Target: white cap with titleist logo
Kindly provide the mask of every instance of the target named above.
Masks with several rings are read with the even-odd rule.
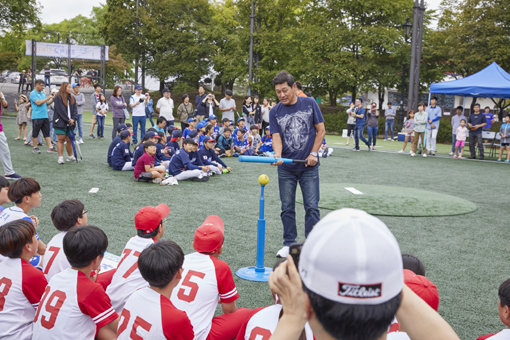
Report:
[[[345,304],[372,305],[387,302],[401,292],[403,287],[403,267],[400,249],[396,239],[391,232],[383,222],[363,211],[354,209],[341,209],[330,213],[316,224],[303,246],[300,257],[299,272],[304,285],[310,290],[326,299]]]

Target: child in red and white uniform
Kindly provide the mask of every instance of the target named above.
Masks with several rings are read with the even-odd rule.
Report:
[[[79,226],[69,230],[63,238],[63,250],[72,267],[61,272],[52,277],[44,293],[34,319],[33,334],[33,340],[66,339],[115,339],[118,322],[118,315],[114,310],[107,295],[101,285],[94,282],[103,257],[108,245],[108,238],[102,230],[94,226]]]
[[[193,246],[196,252],[185,256],[183,267],[182,279],[172,293],[171,301],[177,308],[186,312],[192,323],[196,339],[200,340],[209,339],[233,339],[252,311],[244,308],[238,308],[235,302],[239,297],[230,268],[226,262],[218,259],[223,250],[224,232],[224,225],[222,220],[217,216],[211,214],[195,232],[193,242]],[[224,314],[220,316],[213,317],[219,300]]]
[[[29,221],[37,228],[39,221],[37,217],[27,215],[31,209],[41,206],[42,196],[40,192],[41,188],[38,182],[32,178],[21,178],[9,186],[8,197],[16,205],[5,209],[0,214],[0,227],[5,224],[14,220],[23,219]],[[45,252],[46,246],[39,238],[36,231],[36,237],[38,240],[38,250],[37,254],[42,256]]]
[[[38,242],[35,236],[35,228],[32,223],[25,220],[17,220],[0,227],[0,254],[6,258],[0,259],[0,338],[7,340],[32,340],[32,323],[39,303],[47,284],[46,280],[42,272],[29,263],[30,258],[34,256],[37,251]]]
[[[498,309],[499,315],[501,321],[507,328],[495,334],[492,334],[480,337],[476,340],[510,340],[510,279],[506,279],[500,286],[498,291],[499,299]]]
[[[176,308],[169,299],[174,288],[181,278],[184,255],[182,249],[174,241],[159,241],[142,251],[138,260],[138,268],[143,278],[148,282],[150,286],[136,291],[128,299],[121,314],[117,333],[118,339],[175,339],[190,340],[194,338],[193,328],[186,313]]]
[[[255,340],[253,339],[269,340],[276,328],[279,320],[283,314],[282,306],[278,301],[277,295],[273,294],[273,296],[277,304],[265,307],[254,309],[249,319],[241,328],[235,340]],[[307,322],[304,329],[304,338],[300,336],[300,339],[314,340],[313,332]],[[283,260],[275,265],[274,269],[276,269]]]
[[[0,213],[4,210],[3,205],[3,204],[11,202],[10,201],[10,199],[8,197],[9,181],[2,176],[0,176]]]
[[[51,214],[51,218],[54,225],[61,232],[54,236],[47,245],[46,254],[43,260],[42,266],[44,275],[45,275],[48,281],[55,275],[68,268],[72,268],[63,250],[63,239],[68,230],[76,226],[87,225],[87,213],[84,209],[83,203],[78,200],[66,200],[54,207]]]
[[[132,237],[127,243],[122,253],[121,259],[111,282],[106,291],[110,298],[113,306],[117,313],[121,312],[127,300],[133,292],[141,288],[148,287],[148,283],[142,276],[138,268],[138,258],[143,250],[163,237],[164,229],[163,221],[169,214],[169,207],[165,204],[161,204],[156,207],[147,206],[139,210],[135,216],[135,225],[137,232],[137,236]]]

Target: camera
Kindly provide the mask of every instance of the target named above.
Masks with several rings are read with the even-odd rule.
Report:
[[[144,101],[143,97],[142,99],[141,97],[139,100],[140,103],[143,103]]]
[[[303,244],[301,243],[296,243],[289,246],[289,253],[293,259],[293,260],[295,264],[296,268],[298,268],[300,257],[301,252]]]

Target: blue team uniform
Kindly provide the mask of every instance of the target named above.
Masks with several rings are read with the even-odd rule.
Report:
[[[265,152],[273,152],[272,141],[272,136],[270,135],[268,136],[266,135],[262,137],[262,144],[259,149],[260,151]]]
[[[171,157],[165,155],[165,145],[162,144],[158,142],[156,145],[156,149],[157,149],[155,157],[156,161],[156,162],[160,163],[164,161],[169,161]]]
[[[177,150],[175,154],[171,159],[169,166],[169,173],[174,176],[175,176],[186,170],[200,170],[200,168],[192,163],[188,154],[182,147],[181,149]]]
[[[218,125],[215,125],[213,129],[212,137],[216,139],[216,138],[220,133],[220,129]]]
[[[128,144],[122,141],[116,145],[113,149],[113,150],[111,154],[111,160],[112,168],[115,170],[122,170],[126,162],[128,162],[132,161],[133,156],[131,152]]]
[[[220,159],[212,148],[208,150],[204,147],[198,151],[198,154],[199,158],[204,165],[212,165],[216,166],[216,164],[212,163],[213,161],[219,164],[226,169],[227,165]]]
[[[190,134],[192,130],[188,129],[190,128],[185,128],[182,134],[183,139],[184,138],[187,138],[189,134]]]
[[[145,151],[143,147],[143,143],[136,148],[133,154],[132,166],[134,167],[139,158],[143,155]]]
[[[200,134],[196,137],[198,137],[199,149],[202,148],[203,148],[203,140],[205,139],[206,135],[200,135]]]
[[[245,155],[251,155],[251,150],[249,150],[249,143],[247,139],[245,137],[243,140],[239,140],[236,135],[236,137],[234,139],[234,147],[246,151],[242,154]],[[237,150],[236,151],[237,153]]]
[[[110,145],[109,146],[107,156],[107,161],[110,166],[112,166],[111,158],[112,156],[112,152],[115,146],[120,142],[121,142],[121,137],[117,135],[112,141]]]

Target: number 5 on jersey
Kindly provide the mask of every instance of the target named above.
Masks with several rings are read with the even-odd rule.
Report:
[[[190,270],[186,275],[176,296],[181,300],[186,302],[190,302],[194,301],[196,296],[198,292],[199,286],[195,281],[199,281],[198,279],[202,280],[205,276],[205,274],[201,272]],[[194,277],[199,278],[192,281]]]

